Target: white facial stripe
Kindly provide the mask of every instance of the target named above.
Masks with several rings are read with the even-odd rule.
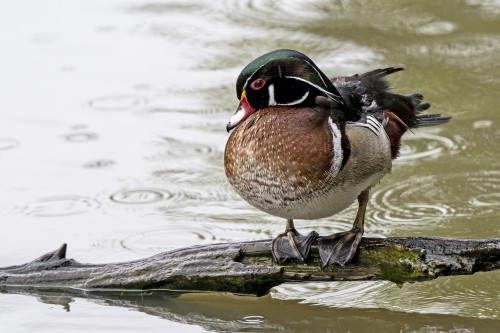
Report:
[[[323,76],[316,67],[315,65],[314,65],[310,62],[304,59],[301,59],[305,62],[312,68],[314,69],[314,70],[325,86],[328,86],[323,77]],[[255,75],[256,71],[257,72],[268,63],[272,61],[277,59],[271,59],[271,60],[266,63],[265,63],[260,66],[248,77],[243,86],[243,91],[248,85],[249,80]],[[325,89],[313,84],[308,81],[302,79],[302,81],[308,82],[322,91],[328,94],[332,94],[328,92]],[[282,75],[281,72],[281,68],[278,64],[278,70],[279,76],[281,79]],[[289,77],[296,78],[298,77],[286,76]]]
[[[274,90],[274,86],[275,85],[271,84],[268,89],[269,97],[268,106],[273,106],[277,105],[277,103],[275,99]]]
[[[249,76],[245,82],[245,84],[243,86],[243,90],[245,90],[247,88],[249,81],[255,74],[257,72],[263,67],[268,63],[266,63],[262,65],[258,68]]]
[[[296,79],[296,80],[300,81],[305,82],[310,85],[316,88],[324,93],[329,97],[339,103],[343,103],[342,99],[338,96],[333,94],[334,93],[329,92],[323,88],[311,82],[306,80],[299,77],[291,76],[286,76],[286,78]]]
[[[301,103],[308,97],[309,93],[309,91],[307,91],[301,98],[295,101],[293,101],[289,103],[279,103],[275,105],[296,105]]]
[[[311,67],[312,67],[318,75],[325,86],[327,86],[326,82],[324,81],[323,77],[320,72],[319,72],[315,66],[314,66],[309,62],[305,60],[303,61],[307,62],[310,66]]]

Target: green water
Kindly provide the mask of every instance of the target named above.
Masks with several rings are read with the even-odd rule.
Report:
[[[323,71],[332,76],[358,73],[385,66],[402,66],[407,70],[390,78],[394,91],[404,93],[421,92],[432,105],[431,112],[453,116],[452,123],[436,128],[420,129],[406,135],[401,157],[394,163],[393,171],[374,188],[367,214],[366,236],[376,237],[401,236],[433,236],[463,238],[500,237],[500,131],[496,127],[500,122],[500,4],[496,1],[155,1],[53,1],[4,1],[0,13],[0,184],[0,267],[27,262],[67,241],[70,257],[82,262],[105,262],[130,260],[189,245],[268,238],[283,231],[283,221],[253,209],[234,193],[225,179],[222,162],[227,134],[224,127],[237,106],[234,85],[240,70],[255,57],[276,48],[293,48],[308,54]],[[149,295],[129,293],[20,294],[0,293],[0,332],[56,331],[135,332],[139,330],[193,332],[217,331],[232,332],[496,332],[500,331],[500,273],[490,272],[403,285],[402,289],[388,282],[357,282],[286,284],[274,289],[269,296],[258,298],[219,294],[183,294]],[[356,210],[355,206],[336,216],[324,220],[295,222],[300,231],[316,230],[322,235],[350,229]]]

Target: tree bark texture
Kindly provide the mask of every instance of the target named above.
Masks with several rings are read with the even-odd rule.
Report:
[[[242,294],[264,295],[273,287],[286,282],[315,281],[370,280],[389,280],[398,284],[428,280],[439,276],[472,274],[476,272],[494,270],[500,268],[500,239],[466,240],[424,237],[409,237],[407,238],[363,238],[359,249],[353,261],[345,266],[322,267],[317,247],[313,247],[310,257],[307,262],[292,262],[285,265],[275,265],[271,252],[271,240],[265,240],[236,243],[226,243],[189,247],[162,253],[148,258],[127,262],[94,265],[80,263],[72,259],[66,259],[66,243],[57,249],[23,265],[0,268],[0,286],[68,288],[104,288],[146,290],[157,289],[196,291],[223,291]]]

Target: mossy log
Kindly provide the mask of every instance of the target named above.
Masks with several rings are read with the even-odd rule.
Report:
[[[388,280],[398,283],[423,281],[446,275],[461,275],[493,270],[500,268],[500,238],[480,240],[465,240],[423,237],[410,237],[408,238],[363,238],[359,250],[352,262],[343,267],[337,266],[322,268],[317,247],[313,246],[309,260],[305,263],[294,262],[284,265],[275,265],[270,249],[272,240],[266,240],[236,243],[224,243],[190,247],[162,253],[148,258],[128,262],[104,264],[83,264],[71,259],[66,259],[66,243],[58,249],[23,265],[0,268],[0,286],[74,288],[104,288],[144,290],[159,289],[195,291],[223,291],[242,294],[264,295],[273,287],[286,282],[316,281],[365,280]]]

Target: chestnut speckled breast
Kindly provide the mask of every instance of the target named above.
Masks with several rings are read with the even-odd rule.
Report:
[[[332,122],[328,112],[319,107],[290,108],[278,107],[266,108],[252,114],[233,131],[227,142],[225,153],[225,170],[229,181],[239,195],[252,205],[270,214],[289,219],[314,219],[330,216],[346,208],[354,201],[361,191],[379,181],[391,169],[391,157],[389,140],[381,125],[378,129],[378,134],[359,123],[346,124],[346,134],[355,147],[346,162],[341,147],[341,133],[336,124]]]

